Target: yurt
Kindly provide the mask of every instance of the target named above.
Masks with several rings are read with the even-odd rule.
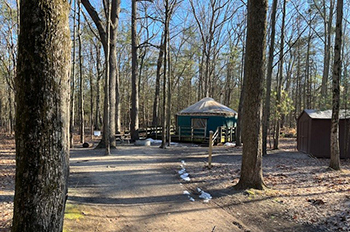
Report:
[[[237,118],[237,112],[234,110],[216,101],[212,98],[206,97],[186,108],[177,113],[176,117],[177,119],[177,130],[179,138],[191,136],[191,139],[198,138],[205,138],[209,137],[209,131],[221,133],[231,133],[229,136],[232,141],[232,132],[236,126]]]

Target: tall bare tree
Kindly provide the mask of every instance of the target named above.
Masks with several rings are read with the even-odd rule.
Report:
[[[161,43],[159,47],[159,50],[157,62],[156,79],[155,91],[153,105],[153,115],[152,124],[153,126],[157,126],[159,122],[159,113],[158,109],[160,100],[160,85],[161,71],[163,59],[164,50],[163,39],[163,34],[161,38]]]
[[[167,86],[167,76],[168,72],[166,71],[169,71],[167,66],[168,60],[168,56],[169,28],[170,16],[169,1],[165,0],[165,7],[164,11],[165,15],[164,28],[164,40],[163,44],[164,48],[164,52],[163,59],[164,59],[163,64],[163,95],[162,122],[162,142],[160,146],[160,148],[166,148],[166,142],[167,130],[166,132],[167,124],[167,115],[168,111],[167,107],[170,107],[167,103],[167,90],[166,92]]]
[[[235,12],[235,11],[232,7],[232,1],[228,0],[212,0],[208,1],[190,0],[191,9],[197,25],[199,31],[202,44],[202,55],[200,63],[200,68],[199,72],[200,78],[200,98],[204,97],[204,96],[208,97],[212,95],[212,88],[213,80],[212,80],[214,72],[215,54],[218,49],[219,40],[218,35],[220,35],[222,29],[226,22],[231,19]]]
[[[132,77],[131,82],[132,80],[131,92],[132,90],[131,99],[131,122],[130,126],[131,140],[134,141],[138,139],[138,134],[139,120],[138,116],[139,112],[139,101],[138,70],[138,59],[137,52],[138,48],[137,33],[137,0],[132,0],[132,7],[131,22],[132,26],[131,30],[132,50]]]
[[[326,101],[327,91],[327,87],[329,76],[329,71],[331,52],[331,40],[333,21],[333,16],[334,0],[330,0],[329,3],[330,3],[328,17],[327,19],[327,10],[326,1],[323,2],[323,8],[324,28],[324,61],[322,78],[321,93],[321,99],[322,97],[321,105],[325,105]]]
[[[106,61],[105,83],[105,90],[104,111],[104,133],[105,151],[105,155],[110,155],[111,139],[110,140],[111,134],[111,130],[110,125],[112,120],[111,119],[111,113],[108,111],[111,111],[111,106],[110,108],[111,103],[110,98],[111,97],[110,90],[110,64],[109,66],[110,60],[110,55],[111,49],[110,45],[111,41],[110,35],[111,31],[111,21],[109,20],[111,15],[111,2],[108,0],[104,3],[107,4],[106,9],[106,16],[107,20],[106,31],[107,38],[106,55],[105,53]]]
[[[80,0],[78,0],[78,8],[77,17],[78,24],[77,28],[78,36],[78,50],[79,70],[79,106],[78,104],[79,110],[79,119],[80,139],[80,143],[84,143],[85,137],[85,133],[84,112],[84,90],[83,69],[82,48],[82,44],[81,17],[81,4]]]
[[[273,62],[274,58],[275,36],[275,31],[276,18],[277,6],[278,0],[273,0],[272,6],[271,19],[271,33],[269,50],[269,54],[267,67],[266,86],[265,103],[263,113],[263,127],[262,136],[263,142],[262,147],[263,151],[263,155],[267,155],[267,139],[269,124],[270,119],[271,97],[271,86],[272,80]]]
[[[343,8],[343,0],[337,0],[336,10],[337,14],[336,23],[336,33],[334,51],[333,79],[332,82],[333,89],[332,108],[331,131],[331,138],[330,143],[331,147],[331,151],[330,168],[336,170],[340,170],[340,160],[339,137],[339,120],[340,98],[340,85],[342,61],[341,62],[342,32]]]
[[[259,189],[263,189],[265,185],[263,180],[262,171],[262,155],[261,120],[261,108],[263,89],[265,52],[266,34],[266,15],[268,3],[267,0],[248,0],[248,14],[246,46],[244,84],[244,97],[243,106],[244,110],[243,115],[244,120],[242,134],[244,141],[240,181],[235,187],[239,189],[254,188]]]
[[[286,7],[286,0],[281,0],[283,1],[282,12],[282,21],[281,32],[280,45],[279,66],[279,74],[277,75],[276,98],[276,105],[277,111],[276,109],[275,124],[275,130],[274,143],[273,148],[278,150],[279,146],[279,140],[281,121],[281,106],[282,102],[281,102],[283,74],[284,48],[285,44],[284,43],[285,31],[285,27]]]
[[[104,130],[102,139],[98,147],[105,147],[104,140],[105,142],[105,137],[108,133],[110,138],[111,146],[114,147],[116,146],[115,134],[116,130],[115,120],[116,114],[116,109],[121,109],[115,104],[120,103],[119,98],[117,101],[115,97],[120,95],[115,92],[119,91],[116,87],[117,70],[116,45],[117,36],[119,20],[120,6],[120,0],[111,0],[111,4],[110,17],[105,24],[95,9],[91,4],[89,0],[81,0],[81,2],[84,6],[86,10],[95,24],[98,30],[99,36],[106,56],[108,48],[110,49],[109,58],[105,57],[105,59],[110,61],[105,65],[109,65],[110,75],[109,79],[109,83],[104,83],[109,86],[109,97],[110,107],[111,107],[109,111],[104,110],[104,112],[108,113],[110,122],[109,129],[110,132]],[[104,7],[104,11],[107,19],[108,19],[107,12],[108,5],[105,1]],[[108,45],[108,36],[111,42]],[[107,28],[106,24],[110,25],[110,28]],[[109,36],[107,33],[108,30],[110,30]],[[121,115],[119,113],[118,117]]]
[[[22,0],[20,4],[21,8],[21,19],[18,56],[18,74],[15,81],[17,106],[16,113],[16,176],[13,225],[12,231],[16,232],[27,231],[37,231],[58,232],[62,231],[67,190],[67,179],[69,170],[69,78],[71,53],[70,44],[71,46],[68,17],[70,8],[67,1],[60,0],[56,1],[36,0]]]
[[[74,144],[74,141],[73,136],[75,123],[74,122],[74,118],[75,104],[74,100],[75,90],[75,76],[76,68],[75,70],[76,52],[76,45],[75,47],[76,41],[76,8],[77,3],[76,0],[75,0],[72,2],[73,6],[73,44],[72,59],[72,63],[71,82],[70,103],[70,148],[72,148]]]

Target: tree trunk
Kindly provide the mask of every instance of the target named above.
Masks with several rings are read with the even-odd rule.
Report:
[[[244,88],[244,84],[243,84],[240,92],[240,96],[238,110],[238,115],[236,131],[236,146],[241,146],[242,144],[242,139],[241,133],[242,135],[241,130],[243,123],[243,104]]]
[[[164,48],[163,77],[163,95],[162,122],[162,142],[160,146],[160,148],[166,149],[166,138],[167,132],[166,134],[167,122],[167,111],[168,113],[167,107],[168,107],[166,99],[167,91],[166,92],[167,82],[167,72],[168,66],[167,68],[168,56],[168,41],[169,31],[168,33],[169,27],[169,5],[168,0],[166,0],[165,3],[165,13],[164,34],[164,42],[163,44]]]
[[[332,112],[331,129],[331,137],[330,141],[331,149],[330,168],[336,170],[340,170],[340,160],[339,137],[339,119],[340,97],[340,89],[341,69],[342,63],[341,58],[342,36],[342,29],[343,7],[343,0],[337,0],[337,4],[336,9],[337,13],[336,26],[336,33],[334,51],[333,82],[332,80],[333,88]]]
[[[244,67],[243,69],[245,62],[245,45],[243,42],[242,46],[242,50],[241,65],[240,77],[241,89],[239,97],[238,115],[236,133],[236,146],[240,146],[242,145],[242,141],[241,130],[243,123],[243,105],[244,87],[243,79],[244,75]]]
[[[167,44],[168,48],[168,53],[167,51],[168,57],[168,73],[167,92],[167,123],[166,121],[167,128],[167,132],[168,142],[167,146],[170,147],[171,145],[171,103],[171,93],[172,79],[171,64],[170,41],[170,37],[169,26],[170,16],[168,16],[168,19],[166,23],[168,24],[168,31],[167,29],[168,37],[167,35],[168,40]],[[165,0],[167,1],[169,0]]]
[[[75,45],[76,37],[76,0],[73,1],[74,6],[73,15],[73,43],[72,66],[71,83],[70,102],[70,147],[71,149],[74,145],[74,135],[73,137],[75,122],[74,124],[75,101],[74,103],[75,87],[75,63],[76,43]]]
[[[325,38],[324,51],[324,63],[322,80],[321,93],[321,99],[322,97],[321,103],[321,107],[325,106],[326,104],[327,90],[327,86],[329,74],[330,59],[331,41],[331,37],[332,31],[331,33],[332,28],[333,16],[333,0],[330,0],[330,4],[328,20],[326,20],[326,4],[324,4],[324,16],[325,26],[324,24],[325,30],[324,28],[325,33],[324,38]]]
[[[132,41],[132,82],[131,87],[132,91],[131,96],[131,121],[130,126],[131,140],[135,142],[138,138],[138,124],[139,126],[138,115],[139,108],[138,101],[138,67],[138,59],[137,52],[138,48],[137,37],[137,2],[136,0],[132,0],[132,19],[131,17],[132,25],[131,37]]]
[[[282,20],[281,33],[280,51],[279,62],[279,74],[277,77],[277,87],[276,104],[277,109],[275,117],[275,128],[276,128],[275,132],[274,141],[274,145],[273,149],[278,149],[279,147],[279,137],[280,133],[281,117],[281,95],[282,89],[283,73],[284,43],[284,34],[285,26],[286,6],[286,0],[283,0]]]
[[[115,137],[116,129],[116,121],[117,106],[117,101],[119,105],[119,100],[120,99],[116,100],[117,95],[119,97],[119,93],[117,94],[116,91],[119,91],[119,85],[117,89],[117,73],[118,69],[117,62],[116,46],[117,40],[117,36],[119,20],[118,19],[120,11],[120,0],[113,0],[111,3],[111,10],[110,15],[111,21],[109,31],[110,29],[110,43],[109,47],[110,51],[109,60],[109,73],[110,71],[109,78],[109,97],[110,107],[109,112],[110,134],[110,143],[112,148],[116,148],[116,141]]]
[[[110,42],[111,35],[110,37],[111,27],[111,21],[107,20],[106,31],[106,35],[107,39],[106,44],[106,50],[105,57],[106,63],[105,84],[104,89],[105,87],[104,108],[104,126],[103,133],[104,135],[102,141],[104,141],[105,153],[106,156],[110,155],[111,141],[110,139],[111,135],[111,131],[110,122],[111,120],[109,110],[110,112],[110,88],[109,86],[111,82],[110,81],[110,55],[111,49],[110,51],[111,45],[110,47],[111,40]],[[106,13],[107,19],[111,19],[110,18],[111,14],[111,4],[109,0],[107,0],[107,6]]]
[[[266,84],[265,105],[263,112],[263,127],[262,136],[263,142],[262,147],[263,151],[263,155],[267,155],[267,140],[270,117],[271,99],[271,84],[272,80],[273,62],[274,57],[275,35],[275,28],[276,20],[277,4],[278,0],[273,0],[272,10],[271,17],[271,34],[269,50],[269,56],[267,68]]]
[[[261,115],[261,105],[263,89],[265,52],[266,34],[266,14],[268,5],[267,0],[248,0],[248,20],[247,29],[245,65],[243,107],[244,111],[243,116],[244,118],[243,131],[244,142],[242,159],[241,174],[239,182],[235,187],[239,189],[254,188],[259,189],[263,189],[265,185],[263,180],[262,171],[262,160]]]
[[[92,137],[94,133],[93,132],[94,127],[93,112],[94,108],[93,93],[93,72],[91,68],[89,71],[90,93],[90,134],[92,139],[94,137]],[[93,46],[91,42],[90,47],[90,67],[93,67]]]
[[[200,58],[199,67],[199,78],[198,83],[199,81],[198,88],[198,99],[196,100],[200,101],[203,98],[204,94],[204,83],[203,85],[204,79],[203,75],[204,65],[205,48],[204,44],[203,46],[202,51]]]
[[[160,98],[160,85],[161,71],[163,59],[164,47],[163,43],[161,42],[161,44],[159,47],[159,51],[157,63],[156,80],[155,93],[154,97],[153,110],[153,115],[152,124],[153,126],[157,126],[159,122],[159,114],[158,109]],[[163,35],[161,38],[161,41],[163,40]]]
[[[120,77],[119,68],[120,67],[116,66],[116,90],[115,88],[116,96],[116,106],[115,123],[115,128],[116,132],[121,132],[121,116],[122,118],[121,112],[121,108],[120,91]]]
[[[306,86],[304,86],[305,95],[304,97],[306,101],[307,102],[303,105],[308,109],[311,109],[311,84],[310,65],[310,56],[311,38],[311,17],[308,23],[309,28],[309,32],[307,40],[307,45],[306,64],[306,71],[305,75],[306,81]]]
[[[113,93],[108,95],[112,105],[118,109],[118,106],[115,106],[120,101],[115,99],[120,94],[113,94],[116,90],[118,90],[116,82],[117,68],[116,50],[115,45],[116,43],[119,19],[120,7],[120,0],[112,0],[109,18],[107,22],[110,26],[109,28],[105,28],[103,23],[97,12],[88,0],[81,0],[82,3],[97,27],[100,38],[105,54],[106,54],[109,49],[108,55],[109,54],[108,60],[110,61],[105,65],[109,65],[110,74],[109,81],[109,88],[108,93]],[[115,134],[116,130],[115,121],[118,121],[115,119],[116,115],[115,110],[111,110],[107,111],[104,108],[104,113],[108,113],[109,127],[108,131],[112,131],[108,135],[110,139],[109,145],[110,144],[115,148]],[[105,148],[105,137],[107,132],[105,129],[100,142],[96,148]],[[104,115],[104,125],[106,118]],[[107,35],[107,31],[111,32]],[[110,43],[106,42],[110,39]],[[104,10],[107,12],[107,9]],[[107,47],[109,43],[109,47]]]
[[[96,102],[95,121],[95,128],[93,129],[100,130],[100,82],[102,75],[100,64],[101,60],[101,56],[100,52],[101,48],[99,43],[95,48],[96,48],[96,66],[97,72],[96,91]]]
[[[8,95],[9,112],[9,130],[8,130],[11,135],[13,134],[13,120],[14,122],[13,114],[14,110],[13,112],[13,101],[12,90],[13,89],[9,88]]]
[[[83,84],[82,57],[82,49],[81,32],[81,28],[80,30],[81,25],[81,21],[80,17],[81,13],[81,5],[80,0],[78,0],[78,43],[79,63],[79,112],[80,132],[80,143],[84,143],[85,138],[85,134],[84,115],[84,99],[83,88],[84,82]]]
[[[67,194],[67,180],[69,169],[69,79],[71,52],[71,46],[68,17],[70,8],[67,1],[21,0],[21,25],[19,38],[18,63],[18,75],[16,79],[16,100],[17,104],[16,115],[16,178],[14,203],[13,232],[33,231],[62,232],[65,205]]]

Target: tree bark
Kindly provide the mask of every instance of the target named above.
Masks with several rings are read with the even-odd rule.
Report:
[[[93,96],[94,98],[93,89],[93,71],[91,68],[89,71],[90,92],[90,134],[92,139],[93,137],[94,131],[93,133],[94,127],[93,111],[94,109],[94,101]],[[92,63],[94,59],[93,58],[93,45],[91,42],[90,47],[90,62],[89,66],[92,67],[93,67],[93,63]]]
[[[159,47],[159,51],[157,63],[156,80],[155,92],[153,106],[153,116],[152,125],[154,126],[158,126],[159,120],[159,114],[158,110],[160,99],[160,85],[161,71],[163,59],[164,47],[163,43],[161,42],[161,44]],[[161,41],[163,40],[163,35],[161,38]]]
[[[278,149],[279,147],[279,137],[280,133],[281,117],[281,99],[282,89],[283,71],[283,67],[284,61],[283,63],[284,49],[284,34],[285,26],[286,6],[286,0],[283,0],[282,16],[281,37],[280,47],[279,66],[279,75],[277,75],[277,85],[276,106],[277,108],[275,118],[275,128],[274,145],[273,149]]]
[[[75,123],[74,120],[75,104],[74,100],[75,90],[75,63],[76,57],[75,59],[76,47],[75,43],[76,39],[76,1],[74,0],[73,3],[74,4],[73,11],[73,44],[72,65],[71,82],[70,101],[70,147],[71,149],[74,145],[74,135],[73,137]]]
[[[165,3],[165,13],[164,34],[164,40],[163,44],[164,48],[164,52],[163,71],[163,98],[162,119],[162,142],[160,146],[160,148],[166,149],[166,138],[167,134],[166,130],[167,126],[167,111],[168,113],[167,106],[168,108],[167,101],[167,93],[166,88],[167,90],[167,73],[168,69],[167,65],[168,61],[168,41],[169,31],[168,33],[169,27],[169,5],[168,0],[166,0]]]
[[[324,4],[324,24],[325,30],[324,28],[325,33],[324,38],[325,38],[324,51],[324,63],[322,79],[321,92],[321,99],[322,97],[321,103],[321,107],[323,107],[326,103],[327,90],[327,86],[329,74],[330,59],[331,49],[331,36],[332,32],[331,32],[333,24],[333,0],[330,0],[330,4],[328,20],[326,20],[326,4]]]
[[[138,138],[138,127],[139,123],[138,118],[138,113],[139,109],[138,102],[139,97],[138,96],[138,59],[137,52],[138,48],[137,37],[137,2],[136,0],[132,0],[132,12],[131,21],[132,27],[131,31],[132,49],[132,81],[131,86],[132,90],[131,97],[131,120],[130,127],[131,141],[136,141]]]
[[[109,60],[109,97],[110,107],[109,111],[110,129],[110,139],[111,147],[114,148],[116,147],[116,141],[115,137],[116,131],[116,122],[119,120],[116,120],[117,109],[119,108],[119,98],[117,101],[116,97],[119,96],[119,84],[117,87],[117,72],[118,72],[116,48],[118,28],[119,21],[120,5],[120,0],[113,0],[111,3],[111,8],[110,17],[111,21],[109,31],[110,29],[110,43],[109,47],[110,51]],[[116,93],[118,90],[118,94]],[[118,107],[117,105],[118,102]]]
[[[17,107],[16,112],[16,178],[14,203],[13,232],[35,231],[62,232],[65,205],[67,194],[67,179],[69,171],[69,76],[70,69],[71,47],[68,16],[70,8],[67,1],[21,0],[21,25],[19,39],[18,62],[18,75],[15,82]]]
[[[85,133],[84,114],[84,100],[83,87],[84,83],[83,79],[82,58],[82,49],[81,32],[81,28],[80,30],[81,24],[81,18],[80,20],[81,12],[81,4],[80,0],[78,0],[78,44],[79,64],[79,117],[80,139],[80,143],[84,143],[85,137]]]
[[[263,142],[262,147],[263,151],[263,155],[267,155],[267,138],[268,134],[267,134],[269,126],[270,119],[271,97],[271,85],[272,81],[273,61],[274,57],[275,37],[275,30],[276,18],[277,6],[278,0],[273,0],[272,10],[271,17],[271,34],[269,50],[269,56],[267,68],[266,84],[265,105],[263,112],[263,127],[262,136]]]
[[[241,174],[239,182],[236,186],[237,189],[243,189],[250,188],[263,189],[265,185],[263,180],[262,171],[262,159],[261,116],[261,106],[263,89],[264,69],[266,35],[266,24],[267,0],[248,0],[248,17],[246,45],[245,68],[244,80],[243,113],[244,122],[242,131],[244,140],[243,153],[242,159]]]
[[[306,64],[305,76],[306,80],[306,86],[304,86],[305,96],[304,96],[306,103],[304,104],[306,107],[306,109],[310,109],[312,108],[311,103],[311,84],[310,65],[310,57],[311,39],[312,34],[311,31],[311,15],[308,23],[309,29],[309,31],[307,41],[307,45]]]
[[[96,50],[96,66],[97,72],[96,91],[96,102],[95,121],[95,128],[93,129],[100,130],[100,82],[102,75],[100,64],[101,60],[101,56],[100,52],[101,48],[99,43],[95,48]]]
[[[331,136],[330,140],[331,150],[330,166],[329,167],[335,170],[340,170],[340,160],[339,137],[339,120],[340,98],[340,89],[341,69],[342,63],[341,58],[342,36],[342,29],[343,7],[343,0],[337,0],[337,4],[336,9],[337,13],[336,26],[336,32],[334,52],[333,80],[332,81],[333,88],[332,109],[331,132]]]
[[[243,123],[243,118],[240,116],[243,116],[243,103],[244,87],[243,78],[244,80],[245,53],[245,44],[243,40],[242,43],[242,52],[241,61],[240,76],[241,90],[239,93],[239,101],[238,112],[237,127],[235,132],[236,136],[236,146],[240,146],[242,145],[242,141],[241,130]],[[245,35],[245,29],[242,34],[242,36]]]
[[[167,129],[167,133],[168,141],[167,146],[170,147],[171,145],[171,90],[172,82],[171,61],[170,42],[170,33],[169,28],[170,18],[170,14],[166,23],[168,24],[168,31],[167,29],[168,37],[167,35],[168,40],[167,42],[168,50],[167,55],[168,53],[168,62],[167,60],[168,68],[168,73],[167,92],[167,114],[166,112],[167,118],[167,123],[166,121]],[[165,0],[167,1],[169,0]]]
[[[109,67],[110,61],[110,42],[111,44],[110,37],[111,21],[107,20],[106,30],[107,42],[106,47],[107,49],[105,55],[106,64],[105,83],[105,88],[104,109],[104,136],[102,140],[103,142],[104,140],[105,150],[105,154],[106,156],[110,155],[111,141],[110,139],[111,135],[111,126],[110,128],[111,117],[110,119],[111,114],[109,113],[110,109],[110,65]],[[107,3],[106,15],[108,20],[109,18],[110,20],[111,12],[111,5],[109,0],[107,0],[106,5]]]

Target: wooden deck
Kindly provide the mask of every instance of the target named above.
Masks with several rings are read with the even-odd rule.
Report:
[[[209,134],[205,128],[181,127],[176,128],[171,126],[171,133],[170,131],[172,141],[182,142],[205,143],[209,144]],[[213,132],[213,140],[215,144],[235,141],[235,127],[227,128],[229,127],[218,127],[216,131]],[[160,126],[155,127],[139,128],[139,134],[140,138],[144,139],[148,138],[157,139],[162,139],[162,129],[163,128]]]

